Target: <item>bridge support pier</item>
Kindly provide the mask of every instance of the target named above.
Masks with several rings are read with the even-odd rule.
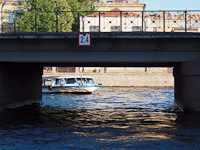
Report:
[[[26,104],[29,104],[38,101],[42,100],[42,89],[41,85],[42,79],[42,66],[38,65],[31,64],[11,63],[0,63],[0,109],[9,108],[19,106]]]
[[[175,87],[175,103],[184,111],[200,111],[200,63],[198,62],[188,62],[186,63],[182,63],[178,65],[174,68]]]

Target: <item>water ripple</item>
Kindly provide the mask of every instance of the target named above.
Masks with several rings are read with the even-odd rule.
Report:
[[[33,149],[90,149],[104,149],[108,150],[119,149],[160,149],[199,149],[200,131],[200,123],[199,114],[187,114],[181,113],[174,103],[174,90],[170,88],[103,88],[90,95],[55,94],[44,94],[42,103],[35,104],[14,109],[8,109],[0,112],[0,149],[22,149],[26,150]]]

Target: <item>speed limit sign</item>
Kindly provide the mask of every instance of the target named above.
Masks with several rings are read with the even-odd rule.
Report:
[[[91,46],[91,34],[89,33],[79,33],[78,36],[78,45],[81,46]]]

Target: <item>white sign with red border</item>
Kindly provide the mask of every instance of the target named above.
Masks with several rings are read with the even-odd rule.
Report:
[[[78,46],[91,46],[91,34],[89,33],[79,33],[78,36]]]

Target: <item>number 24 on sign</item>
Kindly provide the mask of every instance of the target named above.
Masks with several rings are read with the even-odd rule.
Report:
[[[91,34],[89,33],[79,33],[78,36],[78,43],[79,41],[78,45],[81,46],[91,46]]]

